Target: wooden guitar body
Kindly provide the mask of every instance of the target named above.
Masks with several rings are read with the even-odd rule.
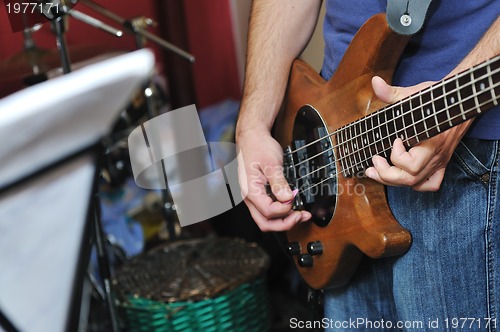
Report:
[[[408,250],[411,244],[411,235],[394,218],[387,204],[384,186],[366,178],[353,176],[343,176],[341,163],[336,160],[336,194],[332,197],[331,216],[325,225],[314,221],[299,224],[287,232],[290,253],[307,284],[316,289],[342,286],[348,281],[356,269],[363,254],[373,258],[378,258],[402,254]],[[390,30],[382,13],[368,20],[354,38],[333,77],[327,83],[310,66],[299,60],[295,61],[292,68],[283,108],[277,118],[274,135],[284,149],[293,145],[295,122],[299,112],[305,105],[310,105],[308,109],[315,109],[330,134],[338,129],[385,106],[382,102],[375,98],[371,85],[372,76],[378,75],[390,82],[401,54],[409,38],[399,35]],[[331,141],[335,159],[339,157],[336,139],[333,135]]]

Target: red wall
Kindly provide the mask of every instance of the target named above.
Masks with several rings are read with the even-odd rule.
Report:
[[[69,18],[69,28],[66,34],[66,39],[72,63],[76,63],[94,56],[116,51],[131,51],[135,49],[135,40],[132,35],[126,34],[120,38],[115,37],[103,31],[87,25],[73,18]],[[29,64],[19,65],[19,62],[12,63],[12,57],[23,53],[23,32],[12,32],[6,9],[2,2],[0,6],[0,97],[18,90],[26,85],[21,82],[23,78],[31,74]],[[123,2],[118,0],[102,0],[98,3],[125,18],[143,15],[156,19],[153,1],[129,2],[127,6],[123,6]],[[56,47],[54,35],[51,30],[50,24],[47,22],[42,26],[41,30],[33,34],[33,38],[38,47],[52,52],[43,58],[43,63],[49,63],[50,69],[56,69],[60,63]],[[74,8],[97,18],[118,28],[117,24],[79,3]],[[5,60],[11,60],[7,64]],[[146,46],[154,46],[150,44]]]
[[[210,105],[229,97],[237,99],[241,97],[231,20],[229,0],[185,0],[186,11],[191,51],[197,59],[193,67],[198,108]]]
[[[202,108],[227,98],[240,98],[240,89],[236,62],[229,4],[229,0],[184,0],[187,26],[187,34],[189,39],[190,51],[197,59],[193,66],[194,86],[198,109]],[[125,35],[121,38],[117,38],[71,18],[69,30],[66,36],[67,43],[73,51],[74,62],[93,53],[100,54],[113,50],[135,50],[135,39],[130,35]],[[0,5],[0,93],[8,86],[12,91],[19,82],[19,78],[5,77],[13,75],[11,67],[7,76],[4,61],[21,52],[23,47],[23,32],[12,33],[5,7],[2,1]],[[97,0],[96,2],[125,18],[129,18],[142,15],[150,17],[157,21],[162,18],[156,15],[155,0],[132,1],[116,0]],[[55,40],[50,28],[50,24],[46,23],[41,30],[34,35],[35,42],[39,47],[51,50],[56,54]],[[78,3],[75,9],[94,15],[98,18],[115,26],[116,24],[86,7],[83,3]],[[163,64],[159,61],[164,58],[159,55],[161,51],[153,43],[148,43],[148,47],[154,47],[161,70]],[[52,62],[58,63],[58,58],[54,58]]]
[[[129,35],[118,38],[112,36],[102,31],[89,26],[70,17],[69,30],[67,34],[67,42],[69,46],[80,45],[105,45],[118,49],[133,50],[135,47],[135,41],[133,37]],[[123,5],[124,1],[116,0],[99,0],[99,4],[113,11],[117,14],[125,18],[129,18],[143,15],[158,20],[155,14],[154,3],[152,0],[140,1],[128,1],[126,6]],[[0,59],[5,59],[21,51],[23,37],[21,32],[13,33],[10,27],[5,7],[1,4],[0,9]],[[55,48],[55,41],[48,23],[43,26],[42,30],[35,34],[35,38],[38,45],[42,47],[51,49]],[[117,24],[79,3],[74,9],[80,10],[117,27]]]

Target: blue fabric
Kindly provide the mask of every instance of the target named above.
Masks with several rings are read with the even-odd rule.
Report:
[[[492,331],[498,330],[500,315],[499,295],[500,291],[500,179],[499,175],[500,145],[498,141],[463,138],[447,168],[441,190],[434,193],[417,192],[409,188],[388,188],[388,199],[396,219],[412,233],[413,241],[410,251],[401,257],[377,260],[365,259],[351,282],[346,287],[325,290],[325,314],[331,331],[395,331],[398,324],[403,324],[401,330],[416,331],[454,331],[458,330],[479,331],[486,330],[487,318],[497,319],[489,322]],[[474,323],[469,320],[465,328],[460,328],[464,322],[455,320],[461,318],[475,318]],[[353,321],[357,324],[343,324],[344,328],[335,329],[343,323]],[[438,325],[429,326],[437,321]]]
[[[413,37],[405,50],[394,77],[394,85],[409,86],[425,81],[435,81],[444,78],[466,56],[500,13],[500,0],[434,0],[430,6],[427,19],[423,29]],[[322,70],[322,74],[326,79],[330,78],[342,57],[353,36],[359,28],[370,16],[386,10],[386,0],[330,0],[326,2],[327,12],[324,25],[325,45],[325,57]],[[500,139],[500,108],[496,107],[477,119],[467,136],[485,139]]]
[[[387,187],[389,204],[396,219],[412,233],[413,243],[408,253],[400,257],[377,260],[365,259],[353,279],[345,287],[325,290],[325,326],[334,331],[447,331],[466,330],[473,331],[497,331],[500,323],[500,179],[499,174],[500,152],[500,112],[498,108],[490,111],[474,123],[466,138],[460,143],[447,167],[444,180],[439,191],[434,193],[417,192],[410,188]],[[401,86],[413,85],[428,80],[439,80],[450,72],[469,52],[500,13],[500,0],[433,0],[424,30],[412,38],[396,71],[394,83]],[[329,0],[327,4],[327,13],[324,30],[326,42],[325,59],[322,75],[329,80],[358,27],[376,12],[385,12],[386,0]],[[463,328],[460,318],[476,318]]]

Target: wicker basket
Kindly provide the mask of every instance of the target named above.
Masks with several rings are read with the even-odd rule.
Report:
[[[267,331],[270,325],[267,289],[264,275],[269,261],[267,256],[259,246],[238,239],[222,238],[181,241],[158,248],[129,262],[118,271],[113,283],[118,295],[121,312],[126,330],[134,331]]]

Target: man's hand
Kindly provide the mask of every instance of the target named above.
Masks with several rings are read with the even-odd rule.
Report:
[[[239,150],[238,171],[240,184],[245,202],[254,220],[262,231],[282,231],[290,229],[299,222],[308,220],[311,216],[309,212],[303,211],[291,211],[292,203],[287,203],[293,198],[293,194],[283,174],[283,152],[279,144],[273,139],[268,131],[264,130],[251,130],[237,135],[237,143]],[[266,184],[268,184],[277,200],[275,202],[266,192]]]
[[[446,166],[460,140],[470,124],[471,121],[467,121],[419,144],[407,151],[401,139],[396,139],[393,146],[390,158],[393,165],[391,166],[386,159],[376,155],[372,160],[374,167],[371,167],[366,170],[366,175],[370,178],[385,185],[398,186],[409,186],[418,191],[436,191],[440,188],[444,175]],[[385,103],[393,103],[406,97],[431,85],[434,82],[427,82],[419,84],[415,86],[404,88],[391,86],[387,84],[379,77],[374,77],[372,81],[372,86],[377,97]]]

